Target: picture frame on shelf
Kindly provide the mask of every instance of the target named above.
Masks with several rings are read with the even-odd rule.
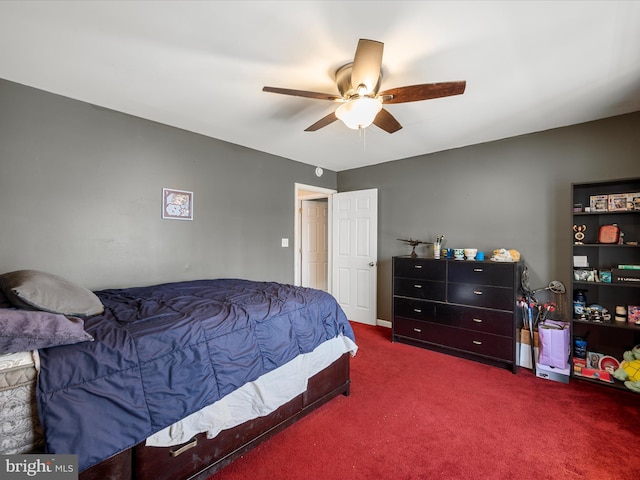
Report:
[[[574,281],[583,282],[597,282],[597,270],[590,268],[574,268]]]
[[[597,369],[599,369],[599,365],[600,361],[604,355],[603,353],[588,351],[587,354],[587,363],[586,368]]]

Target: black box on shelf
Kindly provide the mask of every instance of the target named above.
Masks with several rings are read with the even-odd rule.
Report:
[[[627,283],[636,284],[640,285],[640,270],[624,269],[613,268],[611,278],[613,283]]]

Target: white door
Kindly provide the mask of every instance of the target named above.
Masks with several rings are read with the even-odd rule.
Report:
[[[328,287],[327,281],[328,265],[328,201],[324,200],[302,200],[301,206],[301,286],[327,291]]]
[[[332,292],[342,307],[349,320],[372,325],[376,325],[377,255],[377,188],[351,192],[337,193],[332,196],[332,221],[333,225],[332,252],[333,261]]]

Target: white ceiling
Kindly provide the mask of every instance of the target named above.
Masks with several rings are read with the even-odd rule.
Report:
[[[16,82],[305,163],[339,171],[593,120],[640,110],[640,1],[149,1],[0,1],[0,77]],[[335,69],[352,60],[359,37],[385,42],[381,90],[420,83],[467,80],[466,92],[460,96],[386,106],[404,128],[391,135],[373,126],[365,130],[364,138],[338,121],[314,133],[303,130],[336,108],[332,102],[261,92],[264,85],[338,94],[333,77]]]

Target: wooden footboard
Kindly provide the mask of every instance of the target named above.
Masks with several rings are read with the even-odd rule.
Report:
[[[349,396],[350,386],[349,353],[345,353],[331,365],[310,379],[306,391],[269,415],[252,420],[233,428],[223,431],[213,439],[207,440],[205,434],[199,434],[183,445],[171,447],[147,447],[142,443],[103,462],[82,472],[79,476],[80,480],[102,480],[107,478],[117,480],[205,480],[222,468],[325,403],[340,394]]]

